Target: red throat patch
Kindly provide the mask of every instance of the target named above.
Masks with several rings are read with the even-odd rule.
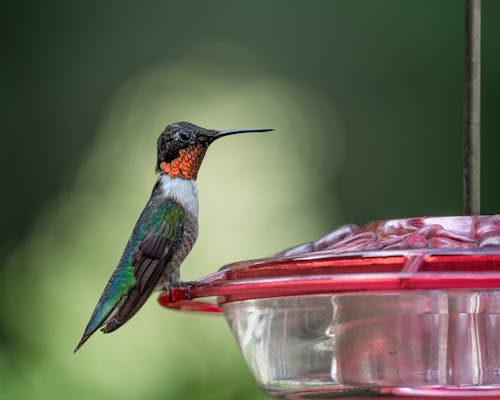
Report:
[[[161,172],[167,174],[173,178],[177,177],[190,180],[196,178],[204,156],[207,149],[206,145],[199,144],[193,145],[179,151],[179,156],[175,159],[168,163],[164,162],[160,163],[160,168]]]

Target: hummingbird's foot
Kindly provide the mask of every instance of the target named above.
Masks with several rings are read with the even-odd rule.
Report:
[[[190,288],[189,286],[185,286],[184,288],[183,286],[184,292],[184,296],[185,300],[189,300],[188,301],[192,300],[190,292]]]
[[[172,293],[173,289],[172,285],[169,283],[165,283],[162,289],[163,291],[167,292],[168,296],[169,302],[172,303],[174,302],[173,295]]]
[[[191,294],[190,291],[192,285],[196,283],[196,281],[178,281],[180,282],[176,282],[173,286],[176,288],[184,289],[184,296],[186,300],[192,300]]]
[[[190,291],[192,285],[196,283],[196,281],[180,281],[180,280],[176,282],[170,282],[165,284],[163,290],[168,293],[169,302],[174,302],[180,299],[174,299],[173,294],[174,289],[184,289],[184,296],[186,300],[192,300],[191,294]]]
[[[191,284],[193,283],[189,282],[186,282],[187,285],[185,287],[185,296],[186,300],[192,300],[191,294],[190,292]]]

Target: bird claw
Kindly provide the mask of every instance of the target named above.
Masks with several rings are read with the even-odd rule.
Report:
[[[196,282],[192,281],[186,281],[184,282],[180,282],[179,286],[177,287],[185,289],[184,290],[184,296],[186,300],[192,300],[191,293],[190,294],[191,286]]]
[[[184,289],[184,294],[185,300],[192,300],[191,294],[190,291],[192,285],[196,283],[195,281],[181,281],[171,284],[166,284],[164,289],[168,294],[169,302],[172,303],[176,301],[173,297],[173,290],[176,289]]]

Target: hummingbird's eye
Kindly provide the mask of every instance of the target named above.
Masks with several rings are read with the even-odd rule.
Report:
[[[179,136],[180,139],[185,142],[189,141],[191,137],[191,134],[188,132],[183,131],[183,132],[180,133]]]

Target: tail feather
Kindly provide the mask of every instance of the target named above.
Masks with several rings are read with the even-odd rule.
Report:
[[[95,332],[90,332],[92,333],[85,333],[82,337],[80,341],[75,348],[73,352],[74,353],[76,353],[80,348],[90,337]]]
[[[136,314],[138,310],[142,307],[154,290],[155,285],[151,284],[142,291],[136,286],[130,291],[113,314],[111,318],[107,319],[105,326],[100,330],[104,333],[111,333],[120,327]],[[157,282],[158,278],[153,276],[152,282]]]

